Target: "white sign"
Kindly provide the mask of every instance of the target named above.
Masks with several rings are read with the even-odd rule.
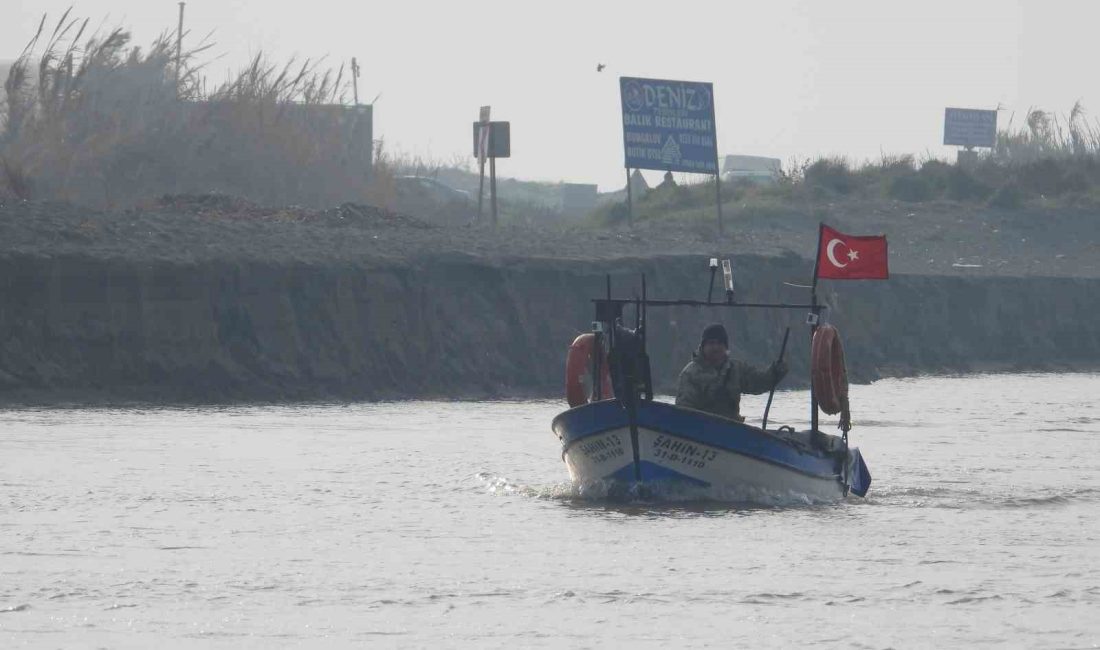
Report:
[[[985,110],[954,108],[946,108],[944,126],[944,145],[955,145],[967,147],[993,147],[996,139],[996,132],[997,110]]]

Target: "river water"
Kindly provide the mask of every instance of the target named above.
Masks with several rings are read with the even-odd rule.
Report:
[[[0,647],[229,648],[310,647],[586,648],[591,647],[972,647],[1097,648],[1100,637],[1100,374],[978,376],[884,381],[853,388],[854,443],[861,447],[875,480],[869,497],[831,505],[726,503],[698,498],[628,503],[582,498],[570,486],[549,421],[564,405],[556,401],[129,410],[79,409],[16,410],[0,413]],[[807,411],[804,391],[779,392],[771,422],[798,424]],[[746,397],[742,410],[760,415],[764,398]]]

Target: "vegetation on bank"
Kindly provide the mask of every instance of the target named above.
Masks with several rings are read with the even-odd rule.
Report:
[[[328,206],[351,202],[401,209],[401,176],[432,176],[472,197],[451,216],[468,221],[476,207],[477,175],[469,158],[440,162],[394,155],[381,142],[357,137],[357,109],[350,105],[351,80],[342,67],[334,70],[314,61],[275,63],[259,53],[246,68],[221,83],[210,83],[199,57],[211,47],[207,42],[183,51],[177,60],[174,34],[166,33],[144,48],[134,45],[129,32],[88,33],[88,21],[65,15],[55,22],[43,22],[3,81],[6,94],[0,110],[0,197],[63,200],[96,206],[125,207],[166,195],[223,193],[270,205]],[[740,216],[769,215],[834,201],[960,202],[997,208],[1100,206],[1100,129],[1079,104],[1064,118],[1032,109],[1021,124],[1002,129],[996,148],[963,165],[895,155],[862,165],[834,157],[791,164],[775,184],[725,183],[722,202]],[[711,182],[655,191],[635,202],[635,219],[713,220],[714,187]],[[517,222],[557,220],[557,185],[500,179],[502,220]],[[624,202],[607,201],[589,219],[594,226],[619,225],[627,220]]]
[[[166,33],[145,48],[135,45],[125,29],[88,34],[88,20],[77,20],[67,13],[54,23],[44,19],[23,53],[2,78],[5,92],[0,103],[0,197],[61,200],[100,207],[128,207],[166,195],[221,194],[240,197],[262,204],[322,207],[358,202],[398,210],[433,210],[438,220],[468,223],[476,213],[477,176],[467,158],[433,161],[392,152],[363,127],[361,110],[353,106],[351,80],[343,67],[334,70],[314,61],[275,63],[262,53],[255,56],[247,67],[220,83],[212,84],[199,57],[212,46],[205,42],[176,54],[175,33]],[[555,217],[556,187],[501,178],[501,219],[516,221]],[[469,194],[457,204],[434,205],[428,197],[410,196],[409,183],[402,187],[401,178],[410,175],[434,177]]]
[[[343,69],[331,70],[314,61],[273,63],[261,52],[245,68],[221,83],[211,83],[197,57],[211,47],[207,42],[177,54],[174,34],[164,34],[145,49],[133,44],[131,34],[122,29],[90,34],[87,20],[74,19],[67,11],[55,24],[44,21],[4,80],[5,100],[0,115],[0,191],[17,197],[69,200],[83,204],[113,206],[130,205],[163,194],[223,192],[273,204],[330,205],[346,201],[370,202],[372,193],[364,166],[353,163],[369,159],[370,138],[355,140],[356,116],[347,109],[350,79]],[[354,145],[365,141],[366,152],[356,150]]]
[[[856,165],[842,157],[791,162],[775,183],[725,182],[722,187],[723,203],[743,217],[779,213],[817,203],[845,201],[895,201],[914,204],[948,201],[1011,210],[1028,207],[1045,208],[1100,207],[1100,124],[1088,120],[1083,107],[1078,103],[1065,118],[1039,109],[1029,111],[1022,126],[1009,125],[999,132],[996,148],[976,154],[969,162],[949,163],[932,157],[919,162],[913,155],[885,156],[876,161]],[[635,220],[665,219],[713,221],[715,193],[713,181],[708,181],[650,192],[633,206]],[[607,225],[625,222],[627,218],[626,204],[618,202],[602,206],[592,217],[593,223]]]

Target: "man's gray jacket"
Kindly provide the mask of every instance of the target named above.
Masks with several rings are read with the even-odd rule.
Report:
[[[739,410],[741,393],[760,394],[771,390],[785,374],[774,365],[766,369],[757,368],[745,362],[727,357],[720,366],[714,367],[704,362],[699,351],[696,351],[691,362],[680,373],[676,405],[712,413],[744,422]]]

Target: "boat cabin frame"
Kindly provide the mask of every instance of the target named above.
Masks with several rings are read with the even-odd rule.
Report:
[[[595,319],[592,324],[594,339],[591,371],[593,379],[601,376],[604,355],[599,351],[606,350],[614,394],[623,404],[633,425],[638,399],[653,401],[652,377],[647,349],[649,308],[686,307],[709,309],[766,309],[807,311],[806,323],[809,327],[811,342],[821,321],[821,316],[829,307],[818,302],[816,290],[816,269],[810,291],[810,302],[804,303],[740,302],[735,299],[730,260],[722,260],[726,300],[717,302],[713,298],[715,277],[718,269],[717,259],[710,258],[710,284],[706,301],[689,299],[663,300],[649,298],[645,274],[641,274],[641,295],[630,299],[612,297],[611,274],[606,274],[606,296],[592,300],[595,307]],[[818,402],[813,387],[813,375],[811,371],[810,408],[810,431],[812,440],[819,434]],[[629,330],[624,324],[624,312],[627,306],[633,306],[635,311],[635,328]],[[591,400],[596,401],[608,398],[602,394],[602,382],[596,378],[592,383]],[[768,414],[774,392],[773,386],[763,418],[761,430],[767,431]],[[842,437],[844,451],[848,450],[848,431],[844,428]],[[783,357],[787,340],[785,335],[779,358]]]

